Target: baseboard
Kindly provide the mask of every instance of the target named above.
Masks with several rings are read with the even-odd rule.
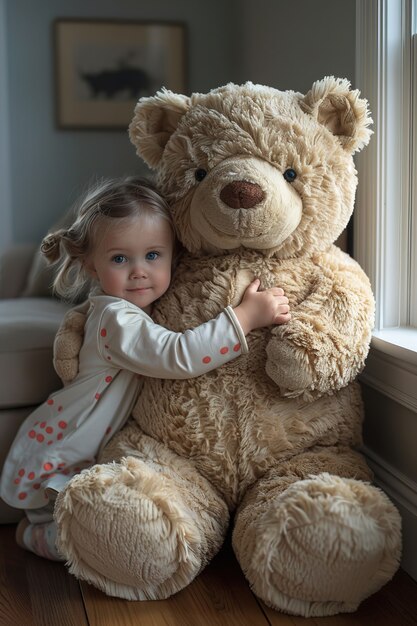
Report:
[[[406,476],[369,448],[363,445],[362,452],[366,457],[369,465],[375,476],[374,480],[375,484],[383,490],[398,508],[402,517],[403,551],[401,566],[413,579],[417,581],[417,483]]]

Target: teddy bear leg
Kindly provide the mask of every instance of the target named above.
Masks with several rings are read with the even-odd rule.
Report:
[[[58,549],[65,557],[72,573],[79,578],[88,581],[109,595],[132,600],[162,599],[170,596],[189,584],[220,548],[227,528],[229,516],[227,507],[208,482],[200,476],[192,465],[183,460],[177,461],[176,467],[147,462],[129,455],[118,463],[98,465],[75,476],[58,496],[55,507],[55,516],[58,528]],[[186,469],[179,474],[181,463]]]
[[[234,551],[255,593],[271,607],[287,613],[304,616],[324,616],[355,611],[362,600],[382,587],[394,574],[399,564],[400,550],[400,518],[398,512],[382,491],[363,481],[368,478],[365,464],[361,456],[351,451],[326,450],[304,454],[271,471],[249,489],[237,513],[233,538]]]

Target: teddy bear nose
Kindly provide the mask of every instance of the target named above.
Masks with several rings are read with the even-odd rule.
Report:
[[[264,193],[259,185],[245,181],[237,181],[227,184],[221,191],[220,196],[221,200],[231,208],[240,209],[240,208],[247,209],[254,207],[262,201],[264,197]]]

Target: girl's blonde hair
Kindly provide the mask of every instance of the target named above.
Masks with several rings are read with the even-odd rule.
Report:
[[[87,192],[78,202],[76,208],[76,219],[69,228],[63,228],[47,235],[41,243],[41,251],[50,263],[60,263],[53,285],[55,291],[66,300],[74,301],[90,282],[91,279],[84,266],[84,262],[92,249],[98,229],[104,224],[111,227],[111,219],[121,220],[143,216],[156,216],[169,222],[174,240],[174,228],[167,203],[150,182],[142,178],[134,177],[100,181],[90,188]]]

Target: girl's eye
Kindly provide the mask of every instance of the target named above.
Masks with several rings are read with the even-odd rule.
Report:
[[[123,255],[115,255],[112,259],[113,262],[117,264],[121,264],[127,261],[126,257]]]
[[[148,260],[152,261],[157,259],[160,253],[153,251],[146,253],[146,260]]]

